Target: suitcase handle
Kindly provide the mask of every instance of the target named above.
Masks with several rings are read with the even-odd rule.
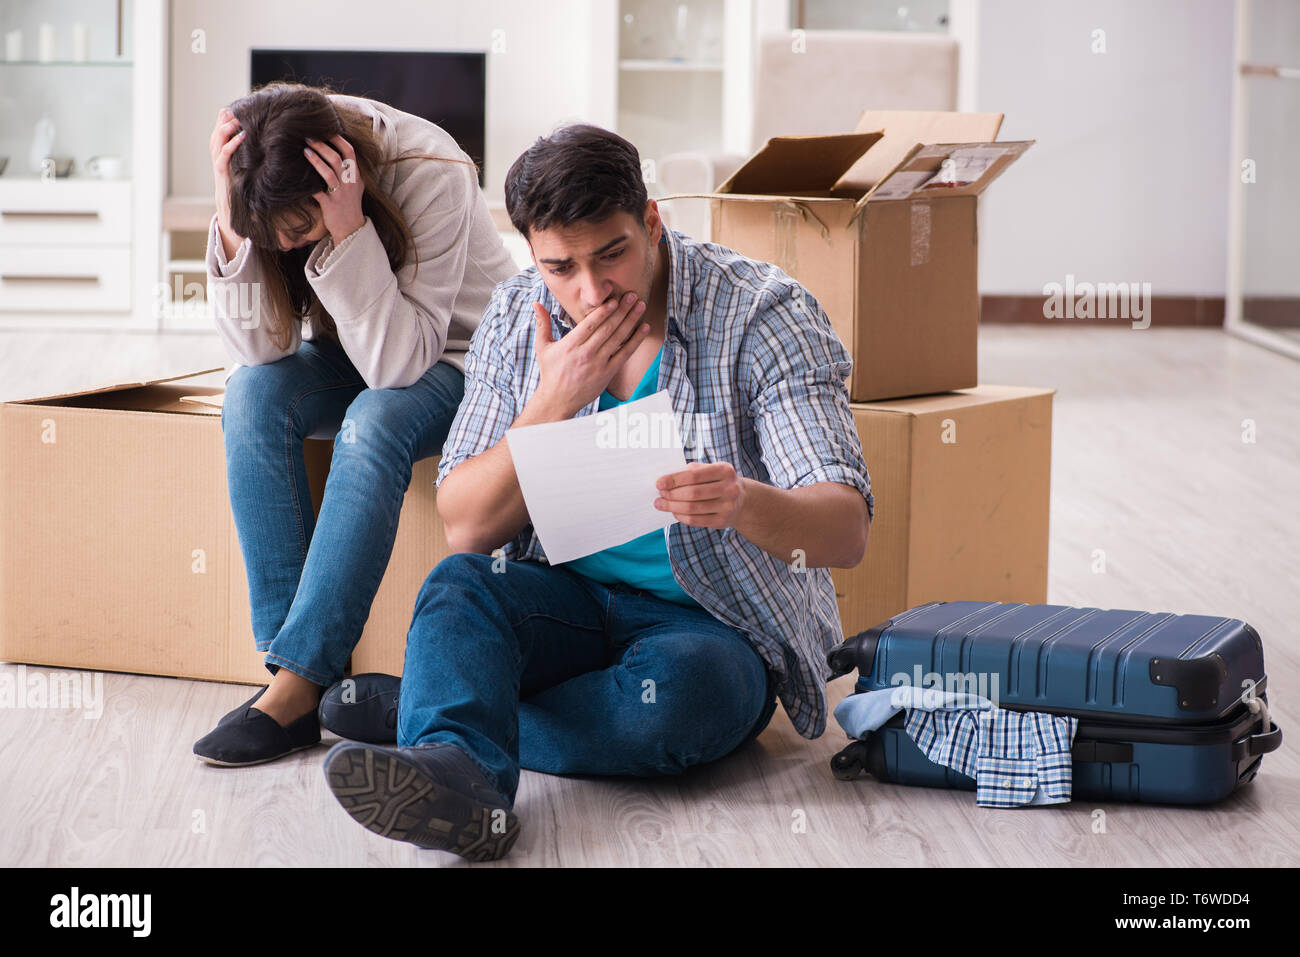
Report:
[[[1131,743],[1098,741],[1086,739],[1082,740],[1076,739],[1072,746],[1071,755],[1072,761],[1088,763],[1132,763],[1133,747]]]
[[[1253,734],[1234,742],[1232,755],[1234,761],[1241,761],[1249,757],[1256,757],[1277,750],[1282,740],[1282,732],[1280,728],[1275,722],[1271,722],[1272,726],[1270,732]]]

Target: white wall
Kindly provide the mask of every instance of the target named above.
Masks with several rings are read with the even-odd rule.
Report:
[[[615,121],[612,89],[592,78],[612,75],[616,17],[610,0],[473,0],[315,0],[310,4],[271,2],[267,0],[172,0],[171,194],[206,196],[213,188],[207,143],[218,109],[248,91],[249,50],[252,46],[351,49],[475,50],[488,52],[485,190],[490,199],[501,199],[505,174],[512,162],[536,137],[565,122],[583,121],[611,127]],[[206,53],[192,52],[192,30],[205,30]],[[494,39],[504,41],[504,50],[493,50]]]
[[[1225,295],[1227,200],[1234,16],[1231,0],[981,0],[977,6],[978,72],[975,81],[975,109],[1006,114],[999,139],[1038,141],[982,198],[980,283],[983,293],[1040,295],[1044,284],[1072,273],[1077,280],[1151,282],[1153,295]],[[1105,30],[1106,53],[1091,53],[1093,29]]]

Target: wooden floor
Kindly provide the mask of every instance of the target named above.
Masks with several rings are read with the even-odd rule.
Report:
[[[1243,617],[1264,636],[1273,716],[1288,734],[1300,735],[1300,586],[1296,544],[1300,537],[1300,364],[1219,332],[1201,329],[1086,329],[992,326],[981,330],[981,381],[1056,387],[1049,601],[1062,603]],[[1300,760],[1292,743],[1266,758],[1260,778],[1218,806],[1203,809],[1104,804],[1104,834],[1092,802],[1019,810],[980,810],[970,794],[834,780],[827,762],[846,740],[835,724],[816,742],[798,737],[781,710],[760,739],[724,760],[670,780],[564,778],[524,772],[516,806],[524,828],[512,855],[496,865],[776,865],[931,866],[937,865],[1270,866],[1300,864]],[[268,766],[221,771],[196,762],[189,750],[219,716],[250,694],[245,686],[105,674],[103,718],[91,722],[72,712],[0,708],[0,865],[463,865],[459,858],[385,840],[354,824],[331,797],[321,770],[323,747]],[[214,336],[58,335],[0,332],[0,400],[64,391],[93,382],[226,364]],[[1243,419],[1254,419],[1258,441],[1242,443]],[[830,686],[832,705],[849,690],[850,677]],[[1094,549],[1105,550],[1105,573],[1093,573]]]

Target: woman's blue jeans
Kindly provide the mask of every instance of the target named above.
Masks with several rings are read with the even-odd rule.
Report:
[[[346,663],[361,635],[393,549],[401,509],[416,461],[440,454],[464,391],[463,373],[441,360],[408,388],[369,389],[340,344],[305,341],[295,353],[273,363],[237,368],[227,384],[221,416],[231,505],[247,576],[255,644],[273,675],[281,666],[325,687],[342,678]],[[318,520],[314,515],[303,455],[304,439],[318,432],[338,430]]]

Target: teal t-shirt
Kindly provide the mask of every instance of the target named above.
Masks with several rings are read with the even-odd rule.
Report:
[[[687,606],[702,607],[679,586],[673,575],[668,554],[665,529],[658,529],[617,546],[564,563],[566,567],[606,585],[620,582],[647,591],[661,598]],[[628,400],[620,400],[606,390],[599,399],[599,410],[603,411],[657,392],[662,348]]]

